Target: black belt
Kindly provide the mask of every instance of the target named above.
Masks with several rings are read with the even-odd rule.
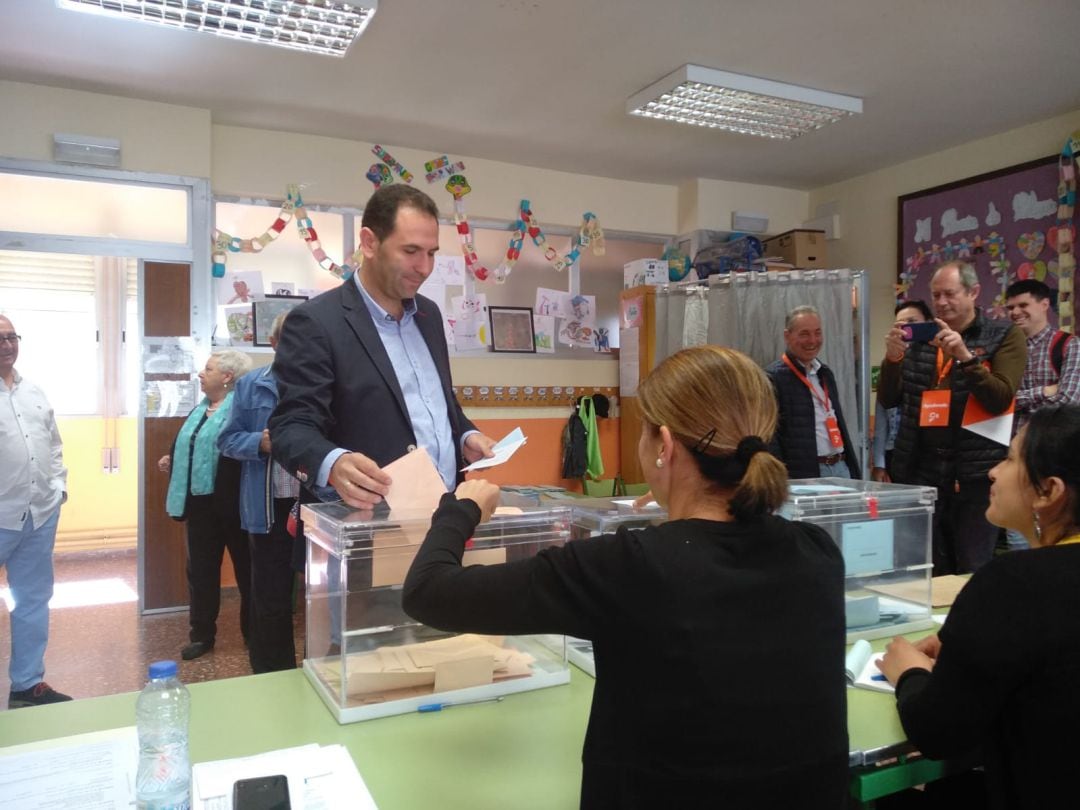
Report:
[[[834,465],[844,461],[845,456],[843,452],[842,452],[826,456],[818,456],[818,460],[819,464],[828,465]]]

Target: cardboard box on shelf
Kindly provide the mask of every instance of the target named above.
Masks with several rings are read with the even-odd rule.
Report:
[[[828,262],[824,231],[816,230],[792,230],[764,240],[764,255],[769,258],[779,257],[796,268],[828,268]]]
[[[624,264],[624,290],[643,285],[658,285],[667,283],[669,279],[668,261],[661,259],[638,259]]]

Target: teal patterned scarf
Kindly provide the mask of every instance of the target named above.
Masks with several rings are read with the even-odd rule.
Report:
[[[189,475],[191,495],[212,494],[220,453],[217,444],[218,436],[228,420],[233,394],[231,390],[216,410],[208,415],[205,423],[199,428],[210,401],[204,398],[189,415],[177,436],[171,461],[171,473],[166,503],[167,514],[175,518],[182,518],[185,512]],[[193,433],[196,441],[192,452],[188,451]]]

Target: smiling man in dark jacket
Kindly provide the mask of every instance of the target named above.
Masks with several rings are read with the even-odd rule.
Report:
[[[782,357],[766,369],[776,393],[779,409],[779,423],[769,450],[784,462],[791,478],[839,477],[860,478],[861,474],[856,455],[842,413],[837,383],[832,371],[817,358],[824,343],[819,313],[812,306],[798,306],[786,317],[784,335],[787,348]]]

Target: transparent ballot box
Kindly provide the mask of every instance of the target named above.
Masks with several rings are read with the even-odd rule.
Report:
[[[789,497],[780,513],[787,518],[816,524],[825,529],[841,549],[845,564],[846,619],[849,643],[860,638],[873,639],[925,629],[933,626],[931,602],[931,533],[936,490],[931,487],[880,483],[839,478],[791,479]]]
[[[431,523],[431,513],[389,513],[384,505],[373,513],[356,511],[340,503],[304,505],[301,510],[307,547],[305,674],[341,724],[414,711],[426,704],[480,699],[570,682],[563,637],[554,644],[551,636],[492,636],[443,632],[414,621],[401,610],[402,583]],[[571,514],[568,507],[514,509],[514,514],[498,514],[477,528],[465,551],[463,565],[493,564],[531,557],[545,547],[561,545],[570,538]]]
[[[668,519],[666,511],[654,503],[638,509],[633,506],[635,497],[624,497],[585,498],[573,500],[570,504],[572,511],[572,538],[576,540],[613,533],[622,525],[632,529],[642,528],[663,522]],[[566,637],[567,656],[572,663],[591,676],[595,678],[595,662],[591,640]]]
[[[572,539],[580,539],[605,534],[612,534],[621,526],[632,528],[641,528],[667,521],[667,512],[656,503],[640,508],[634,508],[634,496],[620,497],[582,498],[569,502],[572,512]]]

